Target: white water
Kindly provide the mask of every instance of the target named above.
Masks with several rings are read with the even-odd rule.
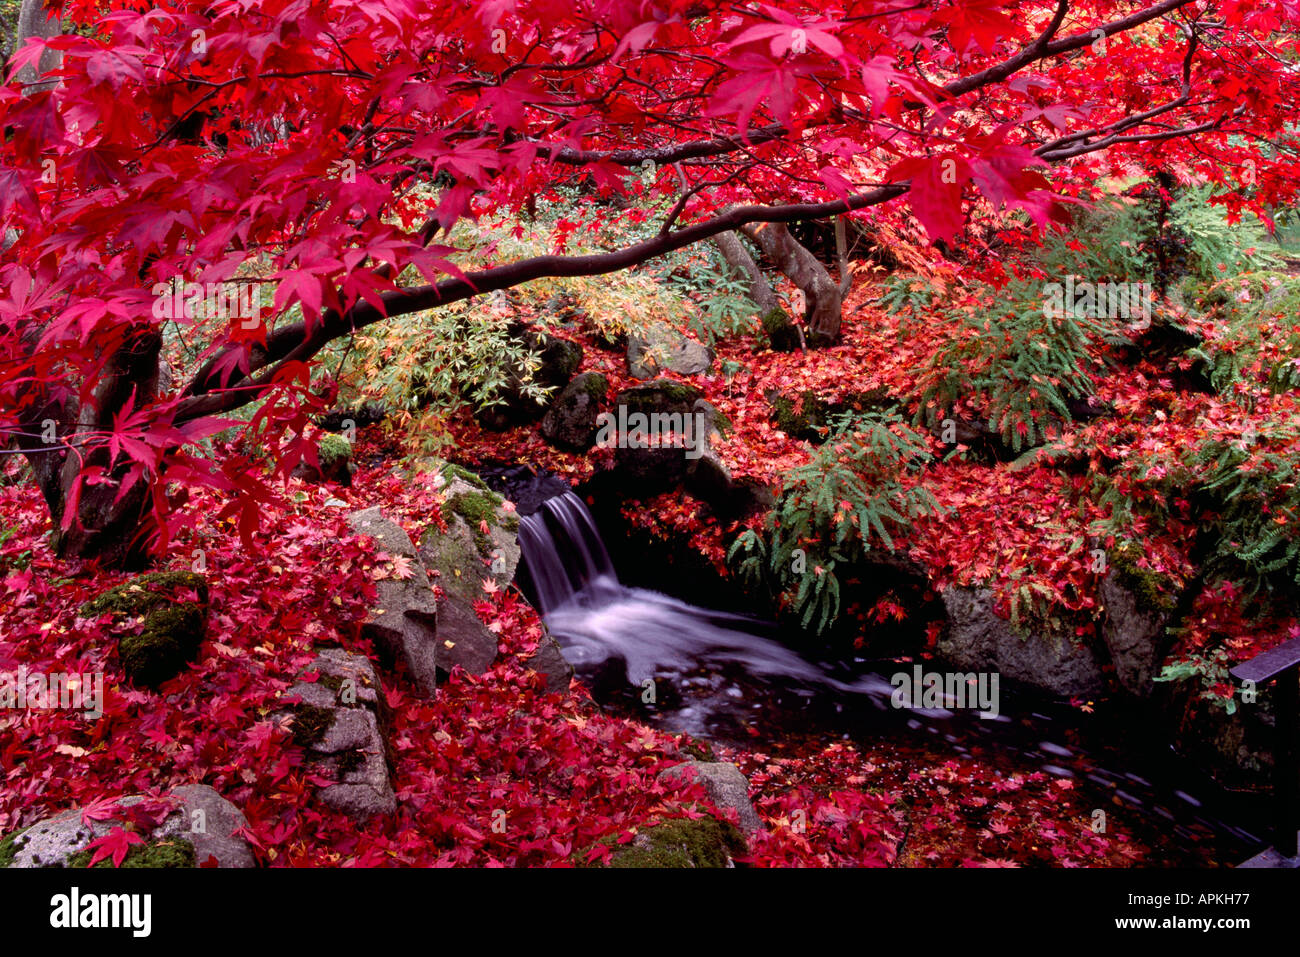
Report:
[[[639,686],[661,674],[678,674],[703,666],[737,665],[756,677],[825,686],[844,692],[889,696],[893,687],[877,676],[868,676],[849,685],[832,678],[824,670],[777,642],[754,633],[763,629],[763,623],[752,618],[703,609],[651,590],[622,586],[589,512],[577,495],[566,493],[547,500],[539,511],[521,520],[520,543],[537,592],[544,620],[573,665],[584,670],[613,658],[625,660],[627,682]]]

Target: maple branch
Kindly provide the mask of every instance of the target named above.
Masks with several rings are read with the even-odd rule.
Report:
[[[883,203],[906,193],[909,185],[890,184],[840,200],[817,203],[734,207],[707,220],[607,253],[577,256],[543,255],[469,273],[462,279],[448,279],[434,284],[382,293],[383,310],[368,302],[358,302],[341,314],[329,309],[315,323],[296,322],[268,334],[264,357],[241,383],[221,388],[198,375],[185,392],[188,397],[179,402],[173,422],[178,425],[205,416],[232,411],[260,397],[271,386],[278,371],[290,363],[306,361],[332,340],[385,319],[441,306],[500,289],[507,289],[535,279],[600,275],[619,271],[754,222],[786,223],[825,218]],[[243,346],[229,346],[204,367],[217,368],[222,357]]]

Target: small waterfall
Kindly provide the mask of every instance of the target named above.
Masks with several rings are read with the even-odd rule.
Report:
[[[574,666],[582,670],[616,657],[626,662],[627,681],[635,686],[664,673],[681,675],[701,665],[739,667],[752,676],[783,679],[798,684],[831,686],[839,690],[887,695],[892,688],[880,678],[869,677],[850,686],[834,680],[821,669],[778,642],[758,634],[771,626],[756,619],[700,608],[658,592],[621,585],[586,504],[570,491],[548,499],[537,512],[521,519],[520,543],[543,617]]]
[[[592,587],[601,592],[618,584],[613,564],[592,518],[584,503],[573,492],[564,492],[545,501],[537,511],[521,519],[519,534],[520,545],[532,577],[541,611],[544,616],[575,600],[579,592]]]

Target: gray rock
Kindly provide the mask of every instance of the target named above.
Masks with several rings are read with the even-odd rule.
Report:
[[[447,526],[446,533],[431,527],[421,538],[419,556],[445,594],[457,596],[471,604],[483,596],[483,581],[491,579],[503,590],[512,582],[521,554],[518,542],[518,515],[505,509],[502,497],[457,478],[447,485],[444,494],[443,516]],[[486,535],[478,524],[462,513],[484,503],[485,495],[492,504]]]
[[[604,400],[609,388],[607,377],[595,372],[588,372],[577,375],[553,401],[542,421],[540,432],[552,444],[565,448],[581,451],[589,450],[596,439],[598,408]]]
[[[471,605],[457,595],[449,594],[439,604],[439,621],[437,635],[437,654],[438,666],[447,674],[458,664],[471,674],[482,674],[490,668],[498,653],[498,639],[481,621]]]
[[[396,809],[396,801],[390,779],[384,735],[384,701],[380,681],[368,659],[337,649],[325,649],[298,677],[312,673],[322,676],[316,682],[298,681],[286,693],[309,705],[331,711],[332,718],[319,738],[304,746],[305,757],[319,774],[332,778],[334,783],[321,787],[317,794],[327,806],[361,820],[380,814],[392,814]],[[289,718],[292,712],[281,712],[279,718]]]
[[[633,378],[644,380],[653,378],[663,372],[669,372],[681,375],[694,375],[708,371],[713,361],[714,355],[711,349],[679,332],[666,323],[654,323],[644,330],[629,334],[627,356],[629,372]]]
[[[526,668],[544,676],[547,690],[553,693],[564,693],[568,691],[574,672],[573,667],[564,656],[559,645],[551,635],[544,634],[535,653],[523,661]]]
[[[730,808],[737,810],[740,827],[748,834],[762,829],[761,822],[748,797],[748,782],[743,774],[735,765],[724,762],[710,762],[690,761],[683,764],[671,767],[660,773],[659,778],[665,783],[693,777],[698,778],[714,805],[723,810]]]
[[[993,613],[992,593],[987,589],[951,586],[942,595],[949,621],[948,633],[938,644],[938,654],[952,666],[963,671],[997,672],[1002,677],[1018,681],[1061,696],[1096,694],[1105,688],[1100,663],[1090,648],[1047,636],[1021,636],[1008,621]]]
[[[373,640],[387,653],[404,661],[413,678],[426,694],[432,695],[436,688],[436,634],[437,612],[435,599],[425,567],[409,537],[396,523],[384,517],[379,506],[347,515],[349,526],[358,534],[374,538],[378,550],[393,556],[402,556],[410,559],[412,575],[407,579],[387,578],[376,582],[377,599],[362,626],[363,634]]]
[[[698,389],[668,380],[659,379],[626,389],[616,397],[614,429],[627,425],[630,435],[620,435],[615,450],[615,467],[628,492],[636,494],[650,494],[675,488],[685,480],[691,463],[698,460],[693,449],[688,459],[685,438],[688,422],[690,427],[692,444],[703,440],[706,449],[710,424],[708,412],[695,406],[701,395]],[[669,431],[678,437],[674,440],[668,436]],[[644,427],[644,433],[630,434]],[[645,427],[639,422],[644,415]]]
[[[1118,570],[1112,567],[1101,580],[1100,595],[1104,610],[1102,636],[1109,650],[1117,680],[1129,692],[1140,697],[1148,697],[1154,688],[1153,680],[1159,672],[1169,647],[1166,630],[1171,618],[1168,612],[1143,607],[1134,591],[1126,585]]]
[[[179,839],[187,841],[194,847],[196,864],[202,865],[211,858],[222,868],[254,867],[255,860],[246,842],[234,832],[247,826],[247,820],[241,811],[209,786],[195,784],[175,788],[168,797],[176,807],[145,839],[150,843]],[[124,821],[113,818],[82,823],[81,809],[72,809],[40,822],[22,832],[15,841],[16,851],[11,867],[35,867],[66,866],[68,859],[83,851],[90,842],[105,836]],[[119,803],[123,808],[138,804],[145,799],[138,795],[123,798]]]

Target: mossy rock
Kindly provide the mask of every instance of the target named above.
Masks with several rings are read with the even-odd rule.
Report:
[[[1172,577],[1140,567],[1139,561],[1145,553],[1140,544],[1131,541],[1122,543],[1115,547],[1107,557],[1120,583],[1134,595],[1139,610],[1153,615],[1162,616],[1171,613],[1176,607],[1175,584]]]
[[[871,390],[847,393],[842,397],[832,401],[822,397],[812,390],[806,390],[794,397],[781,393],[771,394],[769,399],[774,423],[779,429],[792,437],[815,443],[822,442],[837,415],[856,412],[888,411],[897,407],[896,401],[883,387]]]
[[[801,343],[798,331],[790,316],[780,307],[769,310],[760,317],[761,328],[768,345],[775,351],[790,352],[800,349]]]
[[[309,748],[318,743],[325,737],[335,720],[334,709],[302,703],[293,706],[292,740],[300,747]]]
[[[120,865],[121,869],[138,868],[192,868],[197,866],[195,849],[190,842],[179,838],[173,838],[131,847]],[[89,849],[67,858],[66,866],[70,868],[87,868],[94,853]],[[95,864],[94,868],[114,868],[111,858],[103,858]]]
[[[88,618],[111,612],[136,616],[146,614],[161,605],[173,602],[173,593],[180,589],[190,589],[197,592],[200,603],[206,606],[209,599],[208,586],[202,575],[191,571],[163,571],[140,575],[108,590],[82,606],[79,612],[80,616]]]
[[[604,866],[618,868],[724,868],[732,866],[733,858],[747,853],[748,845],[743,833],[731,823],[707,816],[697,819],[668,819],[641,828],[632,843],[617,846],[611,837],[601,842],[615,848]],[[589,851],[583,851],[575,855],[576,863],[585,864]]]
[[[440,473],[448,483],[458,479],[484,492],[490,492],[489,487],[477,474],[459,465],[448,463],[441,468]]]
[[[28,828],[23,828],[0,839],[0,869],[9,868],[13,863],[17,853],[24,846],[25,840],[24,836]]]
[[[209,596],[207,584],[201,575],[188,571],[168,571],[142,575],[111,589],[81,607],[81,617],[95,617],[109,613],[143,619],[140,632],[120,637],[118,649],[124,673],[133,684],[143,687],[155,687],[178,674],[195,659],[204,635]],[[174,594],[184,588],[197,593],[199,601],[178,601]]]
[[[339,434],[327,433],[321,436],[318,447],[318,459],[322,472],[328,472],[347,462],[352,458],[353,450],[351,443]]]

